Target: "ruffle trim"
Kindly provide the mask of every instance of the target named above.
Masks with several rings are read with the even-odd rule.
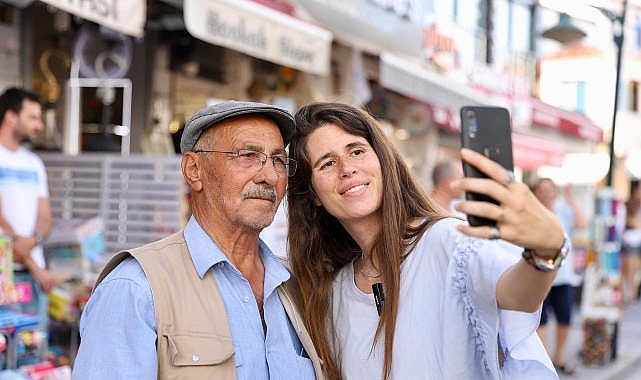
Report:
[[[469,268],[472,256],[477,254],[482,243],[481,239],[466,237],[458,237],[456,244],[456,252],[454,256],[454,260],[456,265],[455,285],[463,304],[474,338],[477,353],[480,353],[483,365],[488,375],[492,373],[487,355],[487,343],[483,337],[485,331],[483,327],[479,322],[480,318],[476,310],[473,306],[471,297],[466,282],[469,272]]]

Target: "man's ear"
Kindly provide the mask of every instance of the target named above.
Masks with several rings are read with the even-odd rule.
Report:
[[[200,191],[203,187],[199,165],[199,162],[196,153],[192,152],[186,152],[183,156],[181,161],[181,165],[183,176],[186,182],[190,188],[194,191]]]
[[[12,125],[14,125],[18,115],[16,112],[11,109],[7,109],[2,120],[0,120],[0,123],[4,124],[6,123]]]

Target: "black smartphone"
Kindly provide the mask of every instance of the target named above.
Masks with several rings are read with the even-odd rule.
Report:
[[[461,146],[478,152],[498,163],[508,170],[513,170],[513,159],[511,133],[511,118],[508,110],[502,107],[482,106],[464,106],[460,109],[461,127]],[[488,225],[492,226],[497,223],[493,220],[477,216],[467,215],[469,225],[475,226]],[[463,169],[465,177],[488,178],[485,174],[463,161]],[[466,192],[466,200],[485,201],[499,204],[494,199],[485,195],[472,192]]]

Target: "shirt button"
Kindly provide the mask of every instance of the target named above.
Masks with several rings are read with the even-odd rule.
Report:
[[[201,359],[200,358],[199,355],[195,354],[193,355],[192,356],[192,361],[197,362]]]
[[[244,296],[243,300],[245,303],[249,302],[250,299],[249,296]]]
[[[224,266],[224,264],[225,263],[222,262],[218,263],[218,267],[221,268],[225,267]]]

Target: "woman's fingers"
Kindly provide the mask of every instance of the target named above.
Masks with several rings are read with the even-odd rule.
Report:
[[[483,194],[495,200],[498,204],[487,202],[465,200],[457,203],[455,207],[459,211],[467,214],[486,218],[496,221],[496,227],[484,226],[474,227],[466,225],[459,226],[462,232],[469,235],[484,238],[499,238],[533,249],[550,249],[551,245],[556,245],[556,235],[562,236],[562,229],[557,217],[542,205],[526,185],[515,181],[513,172],[507,170],[497,163],[469,149],[461,149],[461,158],[487,175],[489,179],[475,178],[466,178],[453,182],[452,186],[461,191]]]
[[[507,186],[514,182],[515,180],[513,172],[506,169],[498,163],[484,156],[479,153],[466,148],[462,148],[461,153],[462,159],[478,169],[479,170],[484,173],[490,178],[503,185],[503,186]]]

